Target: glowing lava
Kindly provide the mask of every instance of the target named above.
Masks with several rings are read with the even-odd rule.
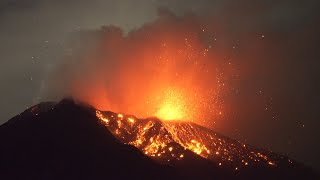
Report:
[[[254,148],[235,140],[224,137],[210,130],[196,124],[188,122],[174,121],[167,121],[163,122],[156,118],[140,119],[133,116],[129,116],[121,114],[116,114],[112,112],[103,112],[96,110],[96,116],[118,140],[126,144],[133,145],[146,155],[162,163],[172,163],[188,157],[188,150],[217,164],[217,166],[229,167],[236,171],[244,168],[262,166],[276,167],[280,164],[286,164],[286,166],[290,166],[293,162],[286,157],[278,155],[269,151]]]

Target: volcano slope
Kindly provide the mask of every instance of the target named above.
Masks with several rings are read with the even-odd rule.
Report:
[[[312,170],[288,158],[269,151],[254,148],[250,146],[228,138],[210,130],[195,124],[186,122],[163,122],[156,118],[140,119],[133,116],[107,112],[103,112],[82,104],[78,104],[68,98],[58,103],[42,103],[27,110],[0,126],[0,179],[103,179],[225,179],[315,179],[319,178]]]

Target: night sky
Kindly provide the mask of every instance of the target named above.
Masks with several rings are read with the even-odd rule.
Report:
[[[155,20],[158,16],[159,8],[163,11],[170,12],[179,17],[189,13],[205,21],[207,26],[213,28],[216,44],[215,50],[229,58],[235,66],[237,78],[229,82],[231,91],[224,98],[226,106],[225,112],[228,116],[211,128],[233,138],[287,155],[320,171],[320,166],[318,162],[320,158],[320,131],[318,130],[320,117],[319,113],[320,91],[320,24],[319,1],[313,0],[302,1],[298,0],[245,0],[241,1],[221,0],[109,0],[40,0],[1,0],[0,5],[0,82],[1,86],[0,91],[0,125],[25,109],[42,101],[59,100],[63,95],[53,91],[51,79],[67,60],[66,56],[70,53],[69,39],[79,32],[99,30],[102,26],[113,25],[122,28],[123,32],[127,33]],[[60,85],[68,80],[59,77]]]

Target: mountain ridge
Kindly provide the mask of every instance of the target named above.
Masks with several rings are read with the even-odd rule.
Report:
[[[174,179],[178,178],[191,179],[199,178],[202,179],[243,179],[254,178],[267,179],[273,177],[277,177],[284,178],[288,177],[292,179],[302,177],[306,177],[310,179],[316,177],[309,168],[301,167],[289,169],[282,168],[278,169],[250,168],[235,172],[222,167],[184,147],[185,153],[183,157],[171,164],[162,163],[148,156],[140,149],[129,143],[123,143],[112,132],[97,116],[97,110],[84,104],[75,103],[73,100],[65,99],[58,103],[42,103],[28,109],[19,115],[11,119],[0,127],[0,171],[0,177],[4,177],[4,179],[98,179],[102,178],[119,179],[127,178],[154,179]],[[134,119],[138,122],[138,117]]]

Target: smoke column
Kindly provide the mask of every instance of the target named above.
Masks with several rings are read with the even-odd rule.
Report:
[[[223,63],[223,58],[214,48],[215,37],[207,26],[198,18],[190,14],[179,17],[164,9],[160,9],[158,19],[126,34],[119,27],[107,26],[95,31],[87,31],[74,34],[70,41],[70,51],[64,64],[56,72],[62,77],[56,78],[55,87],[60,87],[59,91],[66,96],[70,95],[76,99],[90,104],[99,109],[131,114],[141,117],[156,116],[166,120],[182,119],[192,121],[196,120],[200,124],[208,121],[204,117],[214,117],[218,119],[223,113],[223,103],[221,97],[224,88],[222,67]],[[63,78],[63,84],[59,84]]]

